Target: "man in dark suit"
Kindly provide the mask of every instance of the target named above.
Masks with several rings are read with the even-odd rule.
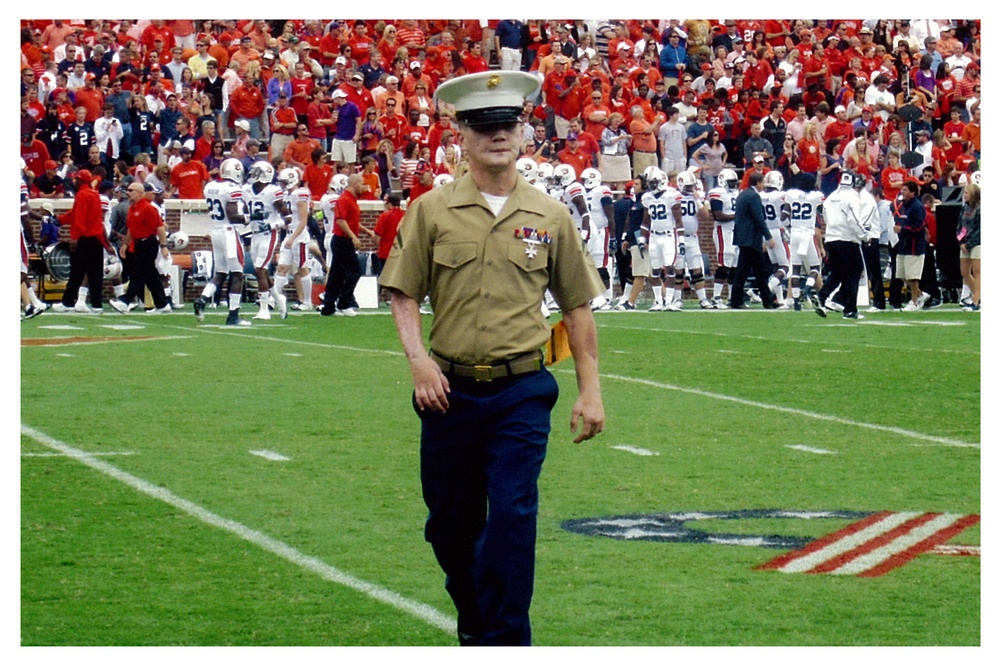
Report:
[[[748,188],[740,193],[736,200],[734,208],[735,221],[733,236],[733,244],[739,248],[739,255],[734,277],[731,284],[731,308],[740,309],[748,308],[744,302],[744,286],[752,269],[757,287],[765,309],[772,309],[777,307],[774,297],[767,285],[770,272],[770,262],[763,246],[773,248],[776,242],[767,227],[762,201],[759,193],[763,188],[763,173],[751,173]]]

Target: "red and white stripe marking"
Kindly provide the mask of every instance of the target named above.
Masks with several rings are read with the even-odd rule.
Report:
[[[819,573],[873,577],[880,576],[905,564],[920,554],[934,550],[967,528],[979,522],[980,516],[941,513],[894,512],[880,512],[817,540],[798,550],[790,552],[756,568],[762,570],[776,570],[788,573]]]

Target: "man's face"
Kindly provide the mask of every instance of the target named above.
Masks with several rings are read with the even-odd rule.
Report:
[[[137,202],[144,197],[144,188],[140,184],[134,183],[129,185],[127,191],[127,195],[129,199],[133,204]]]
[[[523,134],[521,122],[496,125],[492,125],[475,128],[467,126],[462,130],[463,146],[467,154],[470,167],[492,173],[500,173],[513,168],[520,150],[520,141]]]
[[[74,66],[74,75],[78,77],[83,77],[85,72],[85,68],[83,63],[77,62]]]

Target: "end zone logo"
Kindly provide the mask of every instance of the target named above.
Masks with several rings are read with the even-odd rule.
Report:
[[[569,532],[618,539],[766,547],[791,551],[754,569],[775,570],[788,573],[832,574],[877,577],[905,564],[920,554],[929,552],[953,555],[978,555],[978,548],[946,546],[945,542],[980,521],[980,516],[942,513],[763,510],[739,510],[727,512],[686,512],[567,520],[561,526]],[[796,536],[714,533],[698,529],[689,525],[700,520],[795,519],[835,519],[839,518],[855,520],[845,528],[815,540]]]

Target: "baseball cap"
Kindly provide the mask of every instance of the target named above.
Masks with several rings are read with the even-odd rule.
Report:
[[[842,112],[846,112],[846,108],[842,105],[838,105],[834,110],[835,115],[836,114]]]
[[[573,132],[569,132],[566,137],[567,141],[575,141],[579,138],[577,133]]]
[[[414,69],[421,68],[422,64],[418,61],[414,60],[410,62],[409,67],[410,69]]]
[[[160,194],[164,191],[161,187],[153,183],[146,182],[143,186],[144,192],[151,192],[155,194]]]
[[[90,183],[94,178],[92,174],[88,169],[82,169],[76,172],[76,178],[84,182]]]
[[[266,50],[262,57],[265,59],[274,59],[275,57],[274,53],[267,51]]]
[[[353,80],[363,81],[364,79],[363,75],[359,73],[355,73],[350,77],[352,81]]]
[[[753,158],[753,162],[756,163],[764,163],[765,161],[764,157],[759,155]]]
[[[541,83],[533,74],[517,71],[486,71],[458,77],[442,83],[435,93],[435,99],[454,106],[457,120],[474,127],[518,122],[521,117],[524,99],[533,96],[538,93]]]
[[[53,160],[49,159],[44,162],[44,168],[47,169],[54,169],[58,168],[58,164]]]
[[[348,97],[347,93],[342,90],[338,89],[334,90],[330,97],[333,99],[342,98],[346,98]]]
[[[864,26],[858,30],[858,34],[871,34],[872,30],[868,27]]]
[[[398,83],[399,79],[395,76],[390,76],[386,78],[385,83]]]
[[[248,121],[244,119],[239,120],[235,121],[234,126],[240,128],[246,131],[250,131],[250,125]]]
[[[335,60],[335,64],[340,65],[346,65],[347,63],[347,59],[343,56],[338,56]]]

